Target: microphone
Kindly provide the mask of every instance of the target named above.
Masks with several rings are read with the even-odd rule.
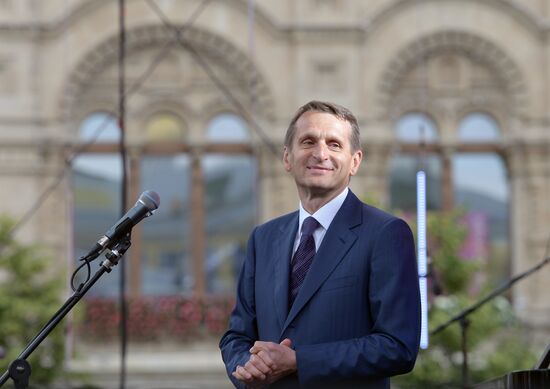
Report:
[[[142,220],[147,217],[151,216],[160,204],[160,197],[155,191],[146,191],[141,194],[133,208],[132,208],[120,219],[101,237],[90,251],[79,260],[85,260],[89,261],[96,258],[107,248],[111,249],[116,244],[125,236],[130,233],[131,229]]]

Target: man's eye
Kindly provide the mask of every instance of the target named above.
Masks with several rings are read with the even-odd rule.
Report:
[[[331,145],[330,146],[334,148],[339,148],[342,146],[337,142],[333,142],[329,144]]]
[[[313,141],[308,139],[304,140],[302,143],[305,145],[309,145],[313,144]]]

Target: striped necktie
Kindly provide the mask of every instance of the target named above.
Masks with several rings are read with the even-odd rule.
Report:
[[[306,276],[315,255],[315,241],[313,235],[314,231],[318,228],[319,224],[317,220],[310,216],[305,219],[302,225],[300,243],[293,257],[291,265],[291,272],[289,286],[289,308],[292,307],[295,299]]]

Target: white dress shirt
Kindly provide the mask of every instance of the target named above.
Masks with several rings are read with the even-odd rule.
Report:
[[[309,214],[303,207],[301,202],[299,209],[299,220],[298,231],[294,242],[293,255],[296,251],[300,242],[302,224],[305,219],[310,216],[314,217],[320,225],[314,232],[313,235],[317,252],[325,235],[329,227],[335,216],[341,207],[349,191],[347,186],[340,194],[323,206],[313,214]]]

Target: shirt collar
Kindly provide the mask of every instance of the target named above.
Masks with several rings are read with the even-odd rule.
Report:
[[[299,227],[298,231],[301,231],[302,224],[305,219],[309,216],[313,216],[326,231],[329,227],[336,214],[339,210],[346,198],[349,191],[347,186],[341,193],[324,205],[318,210],[314,214],[310,214],[303,208],[302,203],[300,203],[299,212]]]

